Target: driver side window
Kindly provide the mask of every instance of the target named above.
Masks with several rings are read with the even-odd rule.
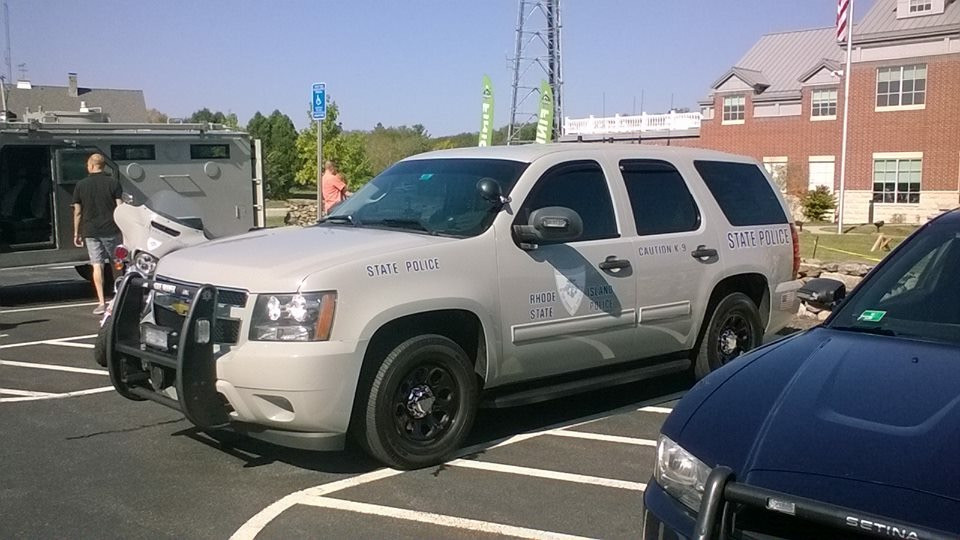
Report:
[[[549,170],[537,181],[517,215],[514,224],[526,224],[532,212],[541,208],[553,206],[565,207],[573,210],[579,214],[583,222],[583,235],[576,241],[582,241],[613,238],[619,237],[615,214],[606,178],[599,164],[593,161],[579,161],[559,165]]]

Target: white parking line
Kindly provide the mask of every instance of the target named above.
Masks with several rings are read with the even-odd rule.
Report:
[[[97,334],[76,336],[35,341],[0,345],[0,349],[14,348],[37,345],[58,345],[64,342],[68,342],[77,340],[95,338]]]
[[[665,414],[669,414],[673,412],[673,408],[654,406],[648,406],[637,409],[637,411],[644,412],[649,412]]]
[[[75,367],[50,364],[33,363],[7,360],[0,360],[0,365],[7,365],[13,367],[19,367],[37,369],[68,372],[101,375],[109,375],[109,371],[100,369],[80,368]]]
[[[636,491],[644,491],[647,484],[621,480],[540,469],[489,462],[484,462],[471,460],[457,459],[447,463],[449,466],[512,474],[556,480]]]
[[[656,447],[657,441],[654,440],[628,437],[603,434],[568,430],[554,430],[549,432],[549,435],[556,436],[585,439],[610,442],[635,445]]]
[[[53,395],[53,393],[22,390],[11,389],[5,388],[0,388],[0,394],[4,394],[16,396],[29,397],[41,397]]]
[[[95,344],[81,343],[76,343],[68,341],[52,341],[44,343],[46,344],[59,346],[80,348],[91,349],[95,348]]]
[[[317,486],[289,494],[269,505],[248,520],[231,536],[231,540],[252,540],[275,518],[288,509],[310,497],[318,497],[348,488],[401,474],[405,471],[390,469],[379,469],[355,477]],[[491,442],[483,443],[464,448],[456,456],[467,456],[484,450],[501,447],[551,433],[556,430],[583,425],[604,418],[645,408],[645,403],[655,402],[660,403],[679,399],[684,393],[677,393],[625,406],[612,411],[598,413],[582,418],[549,426],[542,430],[524,433]]]
[[[102,387],[77,391],[58,394],[52,394],[45,396],[19,397],[7,398],[0,398],[0,403],[5,402],[14,402],[33,401],[53,399],[59,399],[107,392],[115,389],[111,386]]]
[[[303,500],[304,504],[320,507],[417,522],[481,533],[486,533],[519,538],[533,539],[566,540],[583,540],[584,537],[470,519],[446,515],[415,511],[398,508],[324,497]]]
[[[65,309],[75,307],[84,307],[97,305],[97,302],[88,302],[86,303],[77,303],[35,307],[29,308],[22,308],[6,310],[0,310],[0,314],[20,313],[27,312],[47,310],[58,309]]]

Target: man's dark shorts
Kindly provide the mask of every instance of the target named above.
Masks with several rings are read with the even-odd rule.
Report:
[[[91,264],[108,263],[112,261],[116,247],[121,243],[122,239],[120,235],[108,237],[89,237],[85,238],[85,242],[90,260]]]

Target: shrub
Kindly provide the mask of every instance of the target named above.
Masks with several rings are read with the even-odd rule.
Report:
[[[823,220],[826,214],[836,208],[836,199],[827,186],[818,186],[816,189],[808,191],[802,199],[803,213],[806,218],[811,221],[819,221]]]

